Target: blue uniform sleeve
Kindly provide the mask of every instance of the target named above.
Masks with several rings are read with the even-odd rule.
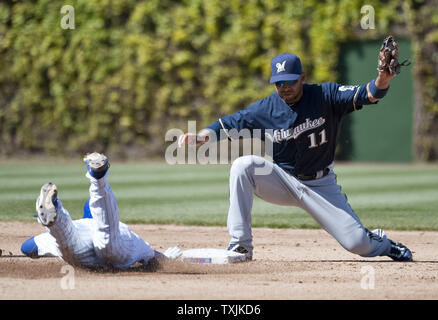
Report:
[[[367,92],[366,88],[367,84],[361,85],[342,85],[335,83],[331,82],[327,82],[322,84],[322,89],[325,100],[333,107],[336,114],[342,115],[358,110],[362,109],[363,105],[370,104],[376,104],[369,101]]]
[[[228,131],[232,129],[236,129],[239,133],[243,129],[249,129],[250,132],[255,128],[257,108],[259,107],[262,102],[262,100],[251,105],[245,109],[237,111],[236,113],[227,115],[219,119],[205,128],[211,130],[216,133],[217,140],[226,137],[230,138]],[[221,137],[221,129],[223,133]]]

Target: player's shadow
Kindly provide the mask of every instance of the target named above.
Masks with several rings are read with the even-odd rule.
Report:
[[[319,263],[400,263],[402,262],[391,260],[301,260],[293,262],[303,262],[310,263],[314,262]],[[415,260],[408,262],[403,262],[406,263],[427,263],[438,264],[438,261],[428,260]]]
[[[198,270],[195,268],[190,268],[190,266],[182,262],[176,261],[161,261],[156,259],[152,259],[147,265],[141,263],[137,263],[130,267],[126,269],[122,269],[113,267],[82,267],[90,272],[97,273],[109,273],[113,274],[130,273],[168,273],[172,274],[176,273],[181,274],[204,274],[209,273],[202,270]]]
[[[86,266],[81,266],[81,268],[93,273],[130,273],[135,272],[152,273],[156,272],[161,269],[162,269],[162,266],[159,261],[154,260],[145,265],[145,264],[138,263],[126,269],[123,269],[110,266],[103,266],[105,267],[98,266],[94,267]]]

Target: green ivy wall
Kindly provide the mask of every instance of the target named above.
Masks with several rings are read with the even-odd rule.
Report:
[[[272,92],[273,88],[268,85],[271,58],[281,52],[293,52],[301,57],[309,82],[335,81],[339,80],[338,64],[341,44],[354,39],[383,39],[387,33],[408,35],[413,43],[416,80],[420,85],[416,101],[416,121],[421,120],[423,125],[416,127],[416,142],[418,160],[436,159],[438,147],[435,137],[438,130],[435,125],[438,111],[436,78],[437,74],[438,13],[433,1],[349,1],[203,0],[172,1],[168,0],[75,0],[69,1],[36,0],[32,1],[0,1],[0,155],[13,155],[24,152],[75,154],[93,149],[125,156],[146,156],[163,154],[164,134],[172,127],[187,129],[187,120],[198,120],[199,129],[227,113],[233,112]],[[75,10],[75,30],[61,29],[61,6],[71,4]],[[361,9],[364,4],[372,5],[375,11],[375,29],[363,30],[359,24],[363,16]]]

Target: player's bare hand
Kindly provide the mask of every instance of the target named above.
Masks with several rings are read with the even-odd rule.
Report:
[[[180,147],[180,148],[185,144],[187,144],[191,146],[195,145],[198,146],[206,142],[207,138],[206,140],[207,137],[201,136],[194,133],[188,133],[181,135],[178,139],[178,147]]]

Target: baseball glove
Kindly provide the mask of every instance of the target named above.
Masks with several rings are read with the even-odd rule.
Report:
[[[398,57],[398,44],[392,35],[390,35],[385,38],[382,45],[380,49],[378,60],[378,65],[377,70],[380,72],[386,72],[392,75],[392,74],[396,75],[400,73],[401,69],[401,66],[407,66],[411,63],[406,60],[399,64]]]

